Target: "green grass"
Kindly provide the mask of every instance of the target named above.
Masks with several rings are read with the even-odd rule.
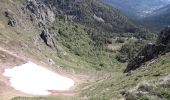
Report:
[[[112,52],[106,49],[108,48],[100,46],[96,47],[94,42],[91,38],[87,31],[84,29],[87,29],[83,26],[79,24],[72,22],[66,24],[61,21],[56,21],[53,26],[56,26],[53,28],[57,30],[55,30],[56,39],[57,39],[59,43],[61,43],[67,52],[71,54],[74,54],[74,57],[77,58],[82,59],[80,60],[84,61],[94,68],[98,70],[110,69],[114,64],[116,62],[115,57],[115,52]]]
[[[108,99],[113,98],[121,98],[120,93],[122,91],[127,91],[130,89],[131,89],[137,85],[138,83],[149,80],[156,80],[160,78],[169,74],[170,70],[170,54],[167,54],[167,55],[160,57],[162,58],[155,59],[155,63],[154,63],[150,65],[145,68],[144,67],[144,66],[138,69],[137,70],[132,72],[130,76],[124,76],[126,75],[122,74],[122,70],[123,68],[119,70],[116,72],[112,72],[111,76],[108,79],[99,81],[100,82],[96,82],[89,84],[85,85],[89,88],[86,88],[84,91],[83,89],[81,95],[84,96],[84,95],[88,97],[89,97],[89,99],[104,97]],[[154,75],[158,73],[160,73],[160,76],[156,77]],[[167,96],[167,92],[166,91],[164,95]],[[161,63],[164,62],[164,64]]]
[[[101,100],[107,100],[112,99],[116,100],[122,97],[120,94],[121,91],[126,91],[134,87],[139,83],[145,80],[156,80],[163,76],[169,74],[170,70],[170,55],[165,55],[157,59],[156,58],[154,63],[149,65],[145,68],[145,65],[137,70],[132,72],[130,76],[126,76],[126,75],[122,73],[128,63],[120,63],[115,59],[117,51],[110,51],[104,46],[96,46],[95,43],[97,41],[93,41],[91,36],[94,35],[95,37],[98,31],[86,30],[87,28],[77,23],[71,21],[66,24],[62,21],[57,20],[51,25],[51,29],[54,29],[54,34],[58,44],[57,45],[62,48],[60,53],[48,47],[43,43],[38,44],[38,46],[34,44],[34,38],[39,35],[40,31],[37,26],[31,30],[27,31],[20,28],[14,28],[7,25],[7,21],[8,19],[4,17],[3,13],[0,14],[0,22],[5,25],[5,29],[0,29],[0,33],[2,33],[5,37],[4,39],[8,41],[7,43],[2,41],[0,42],[0,46],[8,48],[11,50],[19,52],[39,61],[47,62],[47,58],[53,59],[56,64],[54,66],[57,68],[58,65],[63,66],[62,69],[72,72],[82,73],[90,77],[87,82],[78,86],[80,90],[77,95],[73,96],[65,96],[43,97],[17,97],[12,100],[74,100],[78,99],[78,100],[82,99]],[[8,1],[3,0],[3,4],[0,4],[0,8],[5,7],[11,7],[15,13],[17,11],[15,6],[11,5]],[[166,97],[169,97],[169,92],[163,90],[160,94]],[[26,17],[22,17],[25,22],[30,21]],[[21,47],[21,43],[25,43],[28,47]],[[106,78],[104,77],[105,73],[109,74],[110,76]],[[153,75],[160,73],[161,76],[156,77]],[[146,100],[146,97],[141,97],[140,100]],[[28,23],[28,27],[33,27],[31,23]],[[103,74],[98,74],[98,71],[103,71]],[[63,52],[67,52],[67,56],[63,55]],[[17,1],[16,4],[20,5],[20,1]],[[3,58],[3,54],[2,56],[0,52],[0,59]],[[2,13],[3,9],[0,9]]]

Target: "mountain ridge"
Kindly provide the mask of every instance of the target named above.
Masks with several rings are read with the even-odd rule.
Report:
[[[140,1],[142,0],[127,0],[129,1],[123,0],[104,0],[102,1],[112,5],[117,8],[124,12],[126,15],[134,19],[135,17],[140,18],[142,18],[148,15],[148,14],[152,14],[155,10],[163,7],[170,3],[170,1],[166,0],[158,0],[152,1],[144,0]],[[132,11],[134,12],[131,12]]]
[[[169,10],[170,12],[170,4],[168,5],[167,5],[161,8],[154,11],[152,15],[151,13],[148,17],[141,19],[141,21],[140,22],[149,27],[151,27],[151,29],[156,30],[160,30],[165,27],[169,25],[170,25],[170,21],[168,17],[170,14]]]

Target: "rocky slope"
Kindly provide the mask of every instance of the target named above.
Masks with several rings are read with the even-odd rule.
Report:
[[[151,60],[152,59],[168,52],[170,52],[170,28],[168,25],[168,27],[161,31],[157,39],[156,43],[151,43],[145,46],[137,56],[138,57],[136,57],[131,61],[130,62],[127,67],[125,71],[123,72],[128,72],[132,70],[134,70],[141,66],[141,64]]]
[[[41,30],[40,34],[40,38],[46,43],[46,45],[52,48],[55,48],[56,46],[55,40],[53,38],[52,34],[49,30],[49,24],[55,21],[55,16],[54,14],[47,6],[40,2],[33,0],[27,0],[26,2],[21,5],[23,6],[18,7],[17,10],[18,10],[17,12],[13,11],[13,9],[8,8],[4,9],[5,11],[3,12],[5,17],[8,18],[8,25],[14,27],[19,28],[23,28],[25,30],[32,30],[28,28],[30,26],[26,23],[30,23],[34,25],[31,25],[35,27],[34,29],[36,30],[36,28],[37,28]],[[23,19],[26,18],[30,20]]]

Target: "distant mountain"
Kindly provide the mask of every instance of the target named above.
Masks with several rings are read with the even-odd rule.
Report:
[[[126,32],[134,29],[135,27],[134,23],[131,21],[118,10],[113,8],[114,7],[104,5],[103,3],[98,1],[98,0],[62,0],[64,1],[58,0],[43,0],[46,4],[51,5],[54,7],[56,7],[56,10],[59,12],[63,12],[59,15],[63,16],[62,15],[72,16],[73,19],[74,17],[74,21],[76,21],[87,26],[88,26],[109,32]]]
[[[152,11],[154,12],[147,17],[155,17],[164,15],[170,13],[170,4],[167,5],[161,8],[154,11]]]
[[[145,17],[149,14],[154,13],[152,12],[167,5],[168,4],[170,4],[170,0],[101,0],[104,2],[110,4],[115,7],[119,9],[127,15],[131,17],[132,18],[137,18],[135,17],[140,18]]]
[[[159,30],[163,28],[168,25],[170,25],[170,4],[168,5],[167,5],[161,8],[156,10],[151,14],[147,17],[141,20],[141,22],[150,27],[153,29],[155,29]]]

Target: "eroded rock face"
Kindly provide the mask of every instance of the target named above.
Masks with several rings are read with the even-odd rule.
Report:
[[[43,30],[41,34],[40,35],[40,36],[46,44],[48,46],[52,48],[56,47],[55,46],[55,43],[53,38],[49,32],[49,31],[50,30],[46,29],[44,30]]]
[[[32,20],[38,22],[36,23],[44,22],[42,23],[47,23],[49,21],[50,22],[54,22],[55,20],[55,16],[54,12],[50,10],[47,6],[42,3],[35,0],[27,0],[26,7],[27,10],[31,12],[31,16],[30,16]]]
[[[161,33],[159,35],[157,40],[155,44],[149,43],[151,44],[146,45],[142,51],[131,61],[129,63],[127,67],[124,72],[125,72],[125,73],[130,71],[133,70],[134,70],[140,67],[142,63],[144,63],[154,58],[160,56],[158,55],[164,54],[168,52],[170,52],[170,27],[165,28],[162,32],[161,30]]]
[[[38,0],[27,0],[26,4],[25,5],[25,12],[30,15],[30,20],[37,25],[38,25],[39,28],[43,30],[42,31],[40,34],[40,37],[44,42],[46,45],[52,48],[55,48],[56,46],[56,45],[53,38],[53,33],[50,32],[48,28],[50,22],[51,23],[55,21],[55,16],[54,12],[49,9],[51,8],[49,8],[44,4]]]

